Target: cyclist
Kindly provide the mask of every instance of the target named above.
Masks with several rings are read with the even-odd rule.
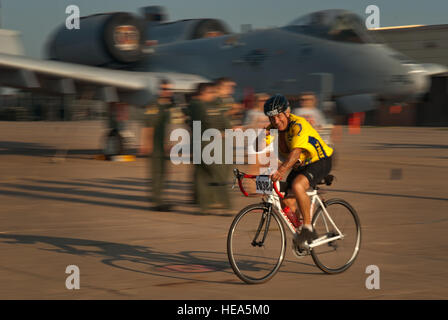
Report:
[[[302,231],[295,240],[300,250],[305,249],[305,242],[310,242],[318,237],[311,224],[311,215],[310,211],[311,203],[310,199],[306,192],[312,186],[314,186],[329,174],[332,164],[333,149],[328,146],[322,139],[318,133],[305,118],[291,114],[288,100],[282,95],[277,94],[268,99],[264,105],[264,114],[269,117],[270,124],[266,129],[269,134],[269,129],[277,129],[279,133],[278,149],[281,156],[285,159],[275,172],[271,175],[271,179],[275,182],[281,180],[290,169],[292,169],[287,177],[287,193],[292,193],[290,197],[286,197],[283,201],[283,206],[289,206],[294,212],[296,208],[296,200],[303,218],[303,223]],[[273,137],[267,134],[266,143],[271,144]]]

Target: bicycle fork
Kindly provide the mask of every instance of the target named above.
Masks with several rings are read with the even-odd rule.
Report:
[[[267,236],[270,224],[271,218],[271,213],[272,207],[273,206],[269,205],[268,210],[264,210],[259,224],[253,240],[252,239],[251,245],[255,247],[255,246],[262,247]],[[263,224],[265,226],[264,229],[263,237],[262,237],[261,241],[257,241],[258,238],[263,228]]]

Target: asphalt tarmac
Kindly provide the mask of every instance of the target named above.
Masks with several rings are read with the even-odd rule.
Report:
[[[113,162],[93,160],[94,155],[98,153],[103,126],[101,122],[0,122],[0,299],[353,299],[446,299],[448,295],[448,138],[448,128],[363,128],[360,134],[351,135],[345,130],[337,149],[337,163],[333,172],[337,179],[333,186],[326,188],[325,198],[341,197],[350,202],[358,212],[362,225],[362,241],[360,254],[352,267],[342,274],[328,276],[316,267],[310,257],[298,259],[292,254],[289,237],[285,261],[274,278],[262,285],[247,285],[234,275],[227,259],[226,236],[234,215],[245,205],[259,201],[259,198],[245,198],[236,190],[232,191],[234,210],[225,214],[202,216],[191,202],[191,167],[169,165],[167,199],[175,205],[174,212],[151,212],[147,159],[139,158],[134,162]],[[66,289],[66,267],[74,264],[80,269],[80,290]],[[379,272],[379,289],[366,289],[367,267],[377,265]],[[65,158],[55,161],[55,153],[63,157],[66,147],[68,152]]]

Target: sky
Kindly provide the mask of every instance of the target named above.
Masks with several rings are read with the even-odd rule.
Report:
[[[423,24],[448,24],[448,0],[442,0],[308,0],[158,0],[30,0],[1,0],[1,24],[2,28],[21,31],[26,55],[38,58],[45,58],[44,46],[48,37],[57,26],[64,24],[67,17],[65,10],[68,5],[78,5],[82,16],[103,12],[123,11],[136,13],[140,7],[151,5],[163,5],[167,10],[170,20],[193,18],[214,18],[224,20],[234,32],[239,32],[241,24],[251,24],[255,28],[260,28],[284,25],[301,16],[315,11],[329,9],[344,9],[349,10],[367,18],[365,11],[367,6],[372,5],[378,6],[380,10],[380,22],[382,27],[387,26]]]

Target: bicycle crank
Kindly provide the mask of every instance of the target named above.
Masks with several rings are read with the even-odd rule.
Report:
[[[299,249],[299,246],[297,240],[297,234],[295,234],[293,238],[292,245],[292,249],[293,253],[296,257],[300,259],[309,255],[310,255],[310,251],[308,248],[303,250]]]

